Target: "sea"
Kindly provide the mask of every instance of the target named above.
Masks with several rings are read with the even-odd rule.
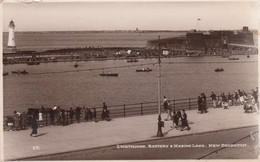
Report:
[[[139,62],[133,63],[129,63],[125,60],[87,61],[78,62],[79,67],[75,70],[73,62],[41,63],[40,65],[31,66],[24,64],[3,65],[3,72],[9,72],[9,75],[3,77],[3,105],[4,115],[11,115],[15,110],[20,112],[25,111],[29,108],[52,107],[56,105],[66,109],[77,105],[89,107],[99,107],[104,101],[108,105],[115,105],[139,103],[149,102],[158,100],[158,68],[157,59],[139,59]],[[248,58],[244,55],[236,55],[240,60],[230,60],[218,56],[212,57],[191,57],[163,58],[161,66],[161,95],[171,99],[178,99],[195,98],[203,92],[208,96],[212,91],[219,95],[223,92],[228,92],[233,93],[239,89],[250,92],[253,87],[255,89],[258,83],[258,59],[257,54]],[[162,38],[174,37],[178,36],[185,35],[185,31],[174,32],[170,31],[144,32],[121,31],[83,31],[79,32],[15,32],[17,50],[30,50],[41,51],[51,49],[55,49],[77,47],[145,47],[147,40]],[[118,73],[119,77],[101,77],[99,74],[105,72]],[[30,73],[27,75],[20,75],[10,73],[17,70],[25,70]],[[3,49],[5,50],[9,33],[3,33]],[[136,72],[136,69],[141,69],[147,67],[153,70],[150,72]],[[215,68],[224,68],[224,72],[215,72]],[[109,69],[111,67],[119,67]]]
[[[184,31],[149,31],[151,32],[145,31],[136,32],[132,31],[74,31],[76,32],[70,31],[64,32],[15,32],[15,40],[17,49],[22,50],[27,50],[42,51],[52,49],[68,48],[85,47],[141,47],[145,47],[147,40],[151,40],[161,38],[177,37],[178,36],[184,35],[187,33]],[[7,32],[3,32],[3,51],[7,51],[8,34]]]

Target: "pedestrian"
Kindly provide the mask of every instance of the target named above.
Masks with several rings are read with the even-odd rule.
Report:
[[[50,115],[51,125],[54,125],[54,119],[55,113],[53,109],[50,109]]]
[[[179,118],[176,112],[174,110],[173,115],[173,125],[175,128],[179,128],[178,127]]]
[[[226,97],[224,93],[223,92],[221,95],[222,104],[222,108],[227,100],[226,99]]]
[[[91,110],[89,108],[88,111],[89,117],[92,122],[93,119],[93,114]]]
[[[237,92],[235,92],[234,97],[236,105],[237,104],[239,97]]]
[[[180,123],[182,116],[181,111],[178,110],[177,113],[177,120],[176,118],[178,127],[181,126],[179,125],[183,123]]]
[[[14,123],[13,124],[14,130],[18,130],[19,126],[19,119],[17,111],[14,111],[13,117],[13,121]]]
[[[65,109],[62,109],[61,111],[62,125],[65,126]]]
[[[79,123],[80,121],[81,108],[77,105],[75,112],[77,122]]]
[[[213,91],[210,97],[212,98],[213,106],[213,108],[216,108],[216,93],[215,95]]]
[[[53,110],[56,110],[57,108],[57,106],[55,104],[53,107]]]
[[[257,90],[256,92],[254,89],[250,90],[252,91],[252,95],[256,103],[258,102]]]
[[[62,121],[62,115],[61,112],[62,114],[61,109],[59,106],[56,111],[56,120],[58,125],[61,125]]]
[[[72,108],[70,108],[69,113],[71,123],[70,121],[71,125],[73,122],[73,120],[74,112]]]
[[[101,119],[104,120],[109,120],[109,112],[105,103],[103,103],[103,109],[101,115]]]
[[[201,96],[198,96],[198,113],[202,113],[201,114],[203,113],[202,108],[202,100]]]
[[[244,93],[242,91],[238,90],[238,93],[241,106],[242,105],[244,104]]]
[[[233,97],[229,92],[227,97],[228,99],[228,103],[229,105],[233,105]]]
[[[201,103],[202,112],[208,113],[207,112],[206,103],[206,97],[204,93],[202,93],[201,95],[202,103],[201,101],[202,105]]]
[[[184,109],[183,108],[183,112],[181,117],[182,125],[181,131],[183,131],[186,126],[188,131],[189,129],[190,131],[190,129],[187,118],[187,114],[186,114]]]
[[[170,102],[170,100],[168,100],[167,103],[167,118],[165,120],[166,122],[169,118],[169,116],[171,120],[172,117],[172,113],[171,115],[172,111],[172,106]]]
[[[167,100],[166,96],[164,96],[163,103],[165,112],[167,112],[168,108],[168,98]]]
[[[52,119],[52,125],[55,125],[57,120],[57,110],[58,108],[55,104],[54,107],[51,109],[53,110],[52,113],[53,117],[52,115],[53,118]]]
[[[30,136],[35,137],[36,137],[36,136],[38,132],[37,133],[38,125],[37,121],[38,119],[38,113],[34,112],[33,114],[31,126],[32,126],[32,131],[30,135]]]

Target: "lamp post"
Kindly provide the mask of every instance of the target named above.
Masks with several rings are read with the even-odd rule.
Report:
[[[162,126],[163,128],[164,124],[161,120],[161,79],[160,72],[160,68],[161,64],[160,66],[161,61],[160,56],[160,37],[159,35],[158,45],[159,49],[158,56],[158,126],[157,137],[162,137],[163,135],[162,130]]]

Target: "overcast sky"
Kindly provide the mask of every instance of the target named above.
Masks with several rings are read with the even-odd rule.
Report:
[[[124,2],[103,2],[96,3],[92,2],[62,3],[33,3],[29,4],[13,3],[3,3],[3,30],[8,32],[8,25],[11,19],[14,20],[16,27],[15,31],[68,31],[91,30],[135,30],[137,27],[140,30],[186,30],[193,29],[208,30],[212,29],[219,30],[240,29],[244,26],[247,26],[251,29],[257,29],[259,24],[257,20],[257,9],[258,5],[252,1],[250,2],[134,2],[130,3]],[[201,21],[196,20],[200,17]]]

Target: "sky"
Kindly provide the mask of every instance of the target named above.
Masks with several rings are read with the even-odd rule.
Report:
[[[207,30],[225,30],[242,29],[243,26],[247,26],[251,29],[257,29],[259,25],[258,14],[259,4],[255,3],[258,1],[250,1],[208,2],[182,2],[178,1],[158,2],[148,2],[58,2],[48,2],[24,4],[22,3],[3,3],[3,30],[4,32],[8,31],[8,25],[11,19],[14,21],[16,26],[15,31],[67,31],[102,30],[134,30],[137,28],[140,30],[188,30],[192,29]]]

